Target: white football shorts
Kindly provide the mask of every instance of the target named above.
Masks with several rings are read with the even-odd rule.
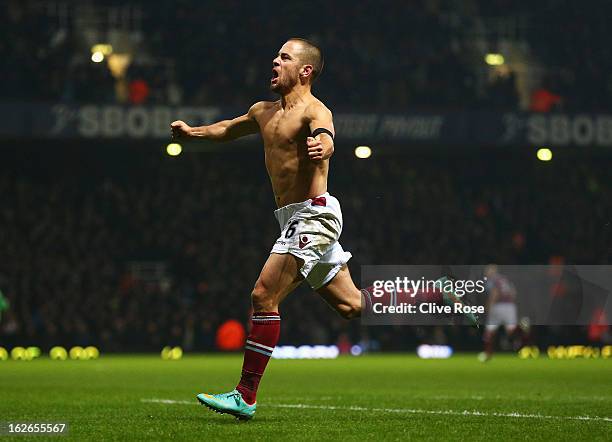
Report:
[[[491,310],[488,315],[486,328],[489,330],[494,330],[503,325],[507,328],[514,328],[517,324],[517,308],[515,303],[507,302],[499,302],[501,303],[496,303],[491,306]]]
[[[337,199],[329,194],[329,192],[319,196],[300,203],[289,204],[276,210],[274,214],[280,225],[281,233],[270,253],[283,254],[290,254],[305,261],[299,271],[315,291],[328,283],[349,260],[352,256],[350,252],[344,251],[338,240],[342,231],[343,223],[340,205]]]

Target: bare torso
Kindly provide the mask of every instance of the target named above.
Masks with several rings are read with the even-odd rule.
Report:
[[[308,157],[306,140],[310,133],[309,123],[306,113],[308,106],[314,103],[321,104],[316,98],[312,97],[309,101],[300,102],[292,107],[283,108],[280,101],[274,102],[264,102],[254,116],[259,126],[264,145],[266,167],[271,181],[276,203],[280,207],[293,203],[304,201],[327,192],[327,180],[329,165],[329,160],[313,161]]]

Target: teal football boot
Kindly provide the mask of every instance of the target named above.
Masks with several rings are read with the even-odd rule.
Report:
[[[452,290],[444,287],[446,281],[450,281],[450,278],[444,276],[435,281],[441,283],[442,291],[443,302],[447,305],[452,306],[456,303],[463,305],[470,305],[463,301],[462,298],[454,294]],[[468,320],[470,324],[479,329],[480,324],[479,317],[474,314],[470,312],[462,313]]]
[[[211,395],[205,393],[199,394],[196,397],[199,402],[217,413],[226,414],[230,414],[241,420],[248,420],[252,418],[256,410],[256,403],[249,405],[243,399],[241,393],[236,390],[227,393]]]

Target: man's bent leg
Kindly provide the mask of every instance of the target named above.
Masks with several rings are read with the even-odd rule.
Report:
[[[279,338],[280,330],[280,317],[278,308],[283,299],[301,283],[303,279],[299,271],[301,260],[289,254],[271,254],[264,266],[252,292],[252,302],[253,306],[252,327],[246,342],[241,378],[236,390],[241,393],[244,400],[249,404],[255,403],[258,386],[265,369]]]
[[[346,319],[351,319],[361,316],[362,306],[361,291],[355,285],[352,279],[347,265],[345,264],[332,279],[329,283],[318,289],[317,293],[322,296],[324,300],[334,308],[340,315]]]

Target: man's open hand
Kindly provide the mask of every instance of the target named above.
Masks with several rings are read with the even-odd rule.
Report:
[[[316,161],[320,161],[328,158],[331,156],[332,150],[331,148],[324,145],[320,139],[321,135],[317,135],[316,137],[308,137],[307,140],[308,154],[311,160]]]
[[[191,136],[191,132],[192,128],[184,122],[180,120],[178,120],[171,123],[170,128],[171,126],[172,138],[175,139],[189,137]]]

